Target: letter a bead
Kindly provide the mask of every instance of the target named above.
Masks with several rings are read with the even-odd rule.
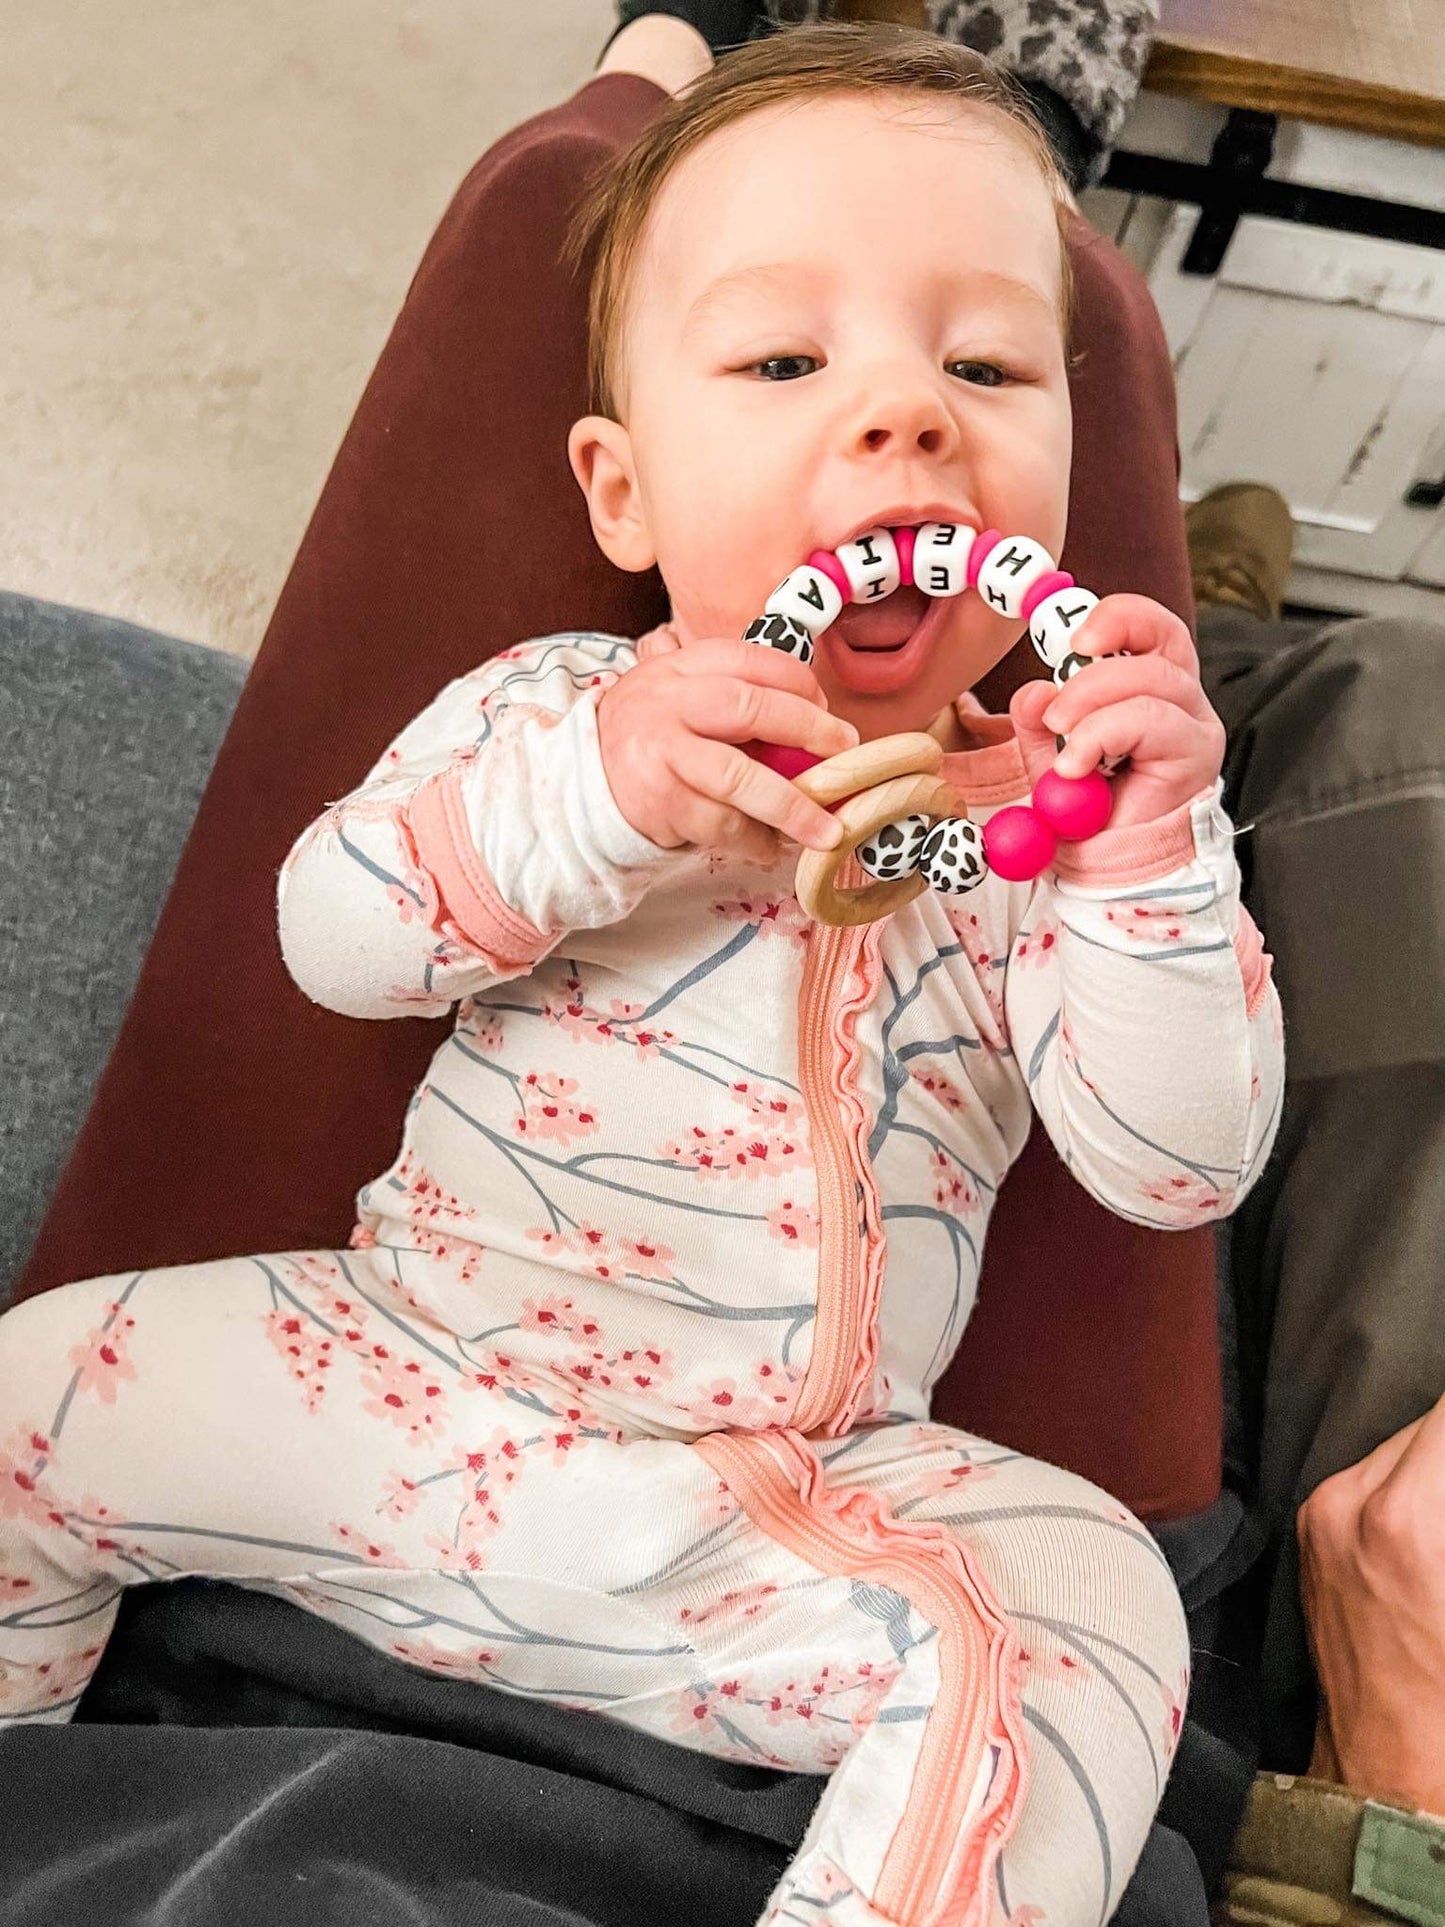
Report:
[[[768,598],[764,606],[766,614],[784,616],[800,624],[816,637],[836,619],[843,606],[843,598],[834,582],[820,570],[804,565],[793,570]]]
[[[1055,562],[1041,544],[1028,537],[1015,536],[1002,538],[992,549],[978,572],[977,589],[982,599],[999,614],[1011,619],[1020,619],[1026,592],[1041,576],[1055,572]]]
[[[835,553],[849,583],[852,602],[857,603],[882,599],[900,586],[901,573],[896,546],[891,532],[882,526],[864,532],[854,539],[839,546]]]
[[[1048,667],[1056,669],[1073,650],[1072,638],[1098,604],[1099,598],[1086,589],[1071,587],[1047,596],[1036,605],[1029,618],[1029,635],[1036,652]]]
[[[930,522],[922,525],[917,531],[912,560],[913,580],[918,588],[933,597],[951,597],[960,594],[967,586],[967,566],[976,531],[964,525]]]

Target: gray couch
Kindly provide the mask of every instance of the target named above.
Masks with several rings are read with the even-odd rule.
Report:
[[[0,593],[0,1092],[0,1188],[8,1207],[0,1217],[0,1303],[4,1302],[36,1236],[118,1030],[211,767],[249,669],[245,661],[103,616]]]

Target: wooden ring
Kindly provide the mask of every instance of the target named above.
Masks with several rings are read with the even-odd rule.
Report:
[[[848,796],[834,813],[844,830],[844,839],[833,851],[801,850],[794,887],[800,905],[814,921],[839,927],[859,926],[883,918],[923,893],[928,884],[920,871],[888,882],[872,881],[862,888],[838,886],[838,875],[860,844],[888,824],[915,812],[934,818],[962,813],[963,801],[950,784],[935,773],[914,771]],[[828,766],[819,764],[795,780],[802,788],[809,777],[818,777]],[[854,750],[829,761],[837,764],[860,753]],[[941,757],[941,751],[933,738],[926,738]],[[862,744],[860,750],[879,747]]]
[[[899,776],[938,773],[942,766],[943,748],[936,738],[924,732],[905,732],[860,745],[820,762],[792,779],[797,787],[822,807],[829,807],[857,793]]]

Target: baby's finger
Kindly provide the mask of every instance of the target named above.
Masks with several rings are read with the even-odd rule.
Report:
[[[1152,696],[1142,696],[1096,710],[1085,716],[1071,733],[1054,766],[1060,777],[1079,778],[1094,770],[1102,756],[1111,762],[1128,755],[1136,767],[1177,763],[1184,765],[1199,761],[1201,724],[1175,705]]]
[[[1038,718],[1042,726],[1058,734],[1069,735],[1090,711],[1134,697],[1154,696],[1173,704],[1204,723],[1215,715],[1197,677],[1163,655],[1100,656],[1055,691]]]
[[[695,790],[687,789],[675,813],[675,826],[686,842],[702,849],[725,849],[733,856],[767,865],[775,861],[780,853],[780,838],[775,830],[737,809],[723,805]]]
[[[1102,599],[1078,629],[1072,645],[1077,653],[1097,657],[1127,653],[1132,656],[1160,655],[1198,679],[1199,671],[1198,653],[1188,627],[1175,615],[1150,598],[1128,594],[1115,594]]]
[[[787,654],[754,642],[722,638],[699,641],[682,650],[669,666],[690,677],[733,679],[788,690],[826,709],[828,700],[812,667]]]
[[[856,746],[860,738],[854,726],[791,691],[728,677],[714,677],[686,683],[681,708],[682,721],[698,735],[727,743],[758,741],[796,746],[825,758]]]
[[[835,848],[842,838],[842,828],[826,809],[812,801],[795,785],[730,744],[699,737],[689,746],[686,772],[676,772],[680,781],[720,804],[740,811],[753,819],[772,826],[786,838],[822,852]]]

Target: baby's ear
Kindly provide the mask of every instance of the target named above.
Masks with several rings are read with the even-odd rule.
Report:
[[[614,565],[629,572],[641,572],[655,565],[656,555],[644,515],[629,434],[622,425],[606,417],[591,414],[574,423],[568,438],[568,456],[573,471],[587,501],[592,528],[599,547]]]

